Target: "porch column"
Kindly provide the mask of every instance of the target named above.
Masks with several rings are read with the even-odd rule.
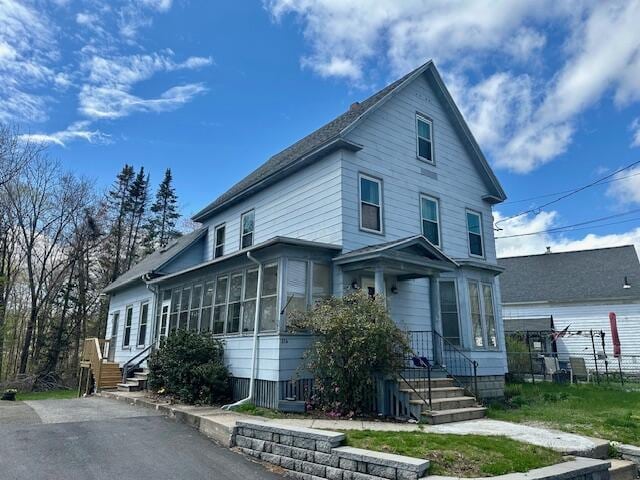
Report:
[[[384,270],[382,266],[376,266],[375,271],[374,286],[376,295],[381,295],[386,296],[384,285]]]
[[[440,304],[439,278],[439,274],[435,273],[429,277],[430,297],[431,329],[440,336],[434,334],[433,337],[434,361],[441,366],[443,363],[443,348],[444,346],[441,339],[442,333],[442,324]]]

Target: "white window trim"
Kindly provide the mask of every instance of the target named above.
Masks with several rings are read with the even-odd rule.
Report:
[[[149,312],[150,314],[149,305],[149,301],[144,301],[140,303],[139,311],[138,334],[136,340],[137,347],[143,347],[146,345],[146,341],[148,333],[149,321]],[[146,326],[145,336],[142,344],[139,343],[140,337],[140,332],[142,325],[142,316],[143,308],[146,304],[147,308],[147,317],[145,321],[145,328]]]
[[[361,173],[358,176],[358,201],[359,223],[360,230],[381,235],[384,235],[383,212],[383,185],[381,179]],[[379,216],[380,230],[371,229],[363,226],[362,204],[374,206],[379,208]],[[379,200],[380,204],[378,205],[362,200],[362,194],[361,181],[363,178],[377,184],[379,191]]]
[[[125,306],[125,314],[123,326],[122,349],[131,349],[131,334],[133,322],[133,304]],[[131,312],[131,323],[128,328],[129,328],[129,342],[126,346],[124,342],[126,335],[128,312],[130,308]]]
[[[241,214],[240,225],[239,231],[240,229],[239,249],[242,250],[249,248],[255,244],[255,209],[251,209]],[[253,229],[251,232],[252,236],[252,240],[251,245],[247,246],[248,247],[243,247],[243,243],[242,241],[245,234],[243,231],[244,217],[250,214],[254,215]]]
[[[485,247],[484,230],[482,214],[479,212],[470,209],[466,209],[465,212],[465,218],[464,218],[467,234],[468,253],[470,257],[480,258],[485,259]],[[477,216],[479,220],[480,235],[482,251],[482,255],[478,255],[471,252],[471,243],[469,240],[469,234],[477,235],[474,233],[469,231],[469,227],[467,218],[467,214],[471,214]]]
[[[434,245],[440,248],[442,247],[442,230],[441,225],[440,204],[439,199],[430,195],[424,194],[420,194],[420,204],[419,208],[420,212],[420,229],[424,237],[427,238],[423,227],[423,221],[427,221],[433,223],[433,221],[425,218],[423,214],[422,205],[422,200],[425,199],[435,202],[436,206],[436,222],[438,229],[438,243]]]
[[[226,241],[226,225],[227,224],[223,223],[218,225],[214,228],[214,234],[213,245],[214,243],[213,252],[213,258],[219,258],[223,256],[224,256],[224,249]],[[225,229],[222,242],[220,246],[217,244],[218,232],[221,227]],[[216,255],[216,250],[217,250],[219,246],[222,247],[222,252],[220,256]]]
[[[415,126],[416,130],[416,154],[417,158],[425,162],[430,164],[435,165],[434,149],[433,132],[433,121],[425,116],[421,114],[417,113],[416,116]],[[431,161],[427,158],[420,155],[419,145],[419,141],[420,137],[430,143],[431,157]],[[419,133],[418,122],[420,121],[429,124],[430,128],[431,138],[429,139],[420,136]]]

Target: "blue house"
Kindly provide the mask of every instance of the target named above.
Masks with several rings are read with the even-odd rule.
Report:
[[[192,217],[201,227],[141,261],[106,288],[110,301],[107,335],[111,340],[110,359],[122,365],[179,327],[212,332],[224,339],[226,360],[233,376],[234,396],[241,399],[251,391],[252,402],[273,408],[284,398],[298,395],[309,381],[295,374],[311,338],[288,330],[290,313],[310,308],[318,299],[359,289],[383,295],[392,318],[411,336],[416,356],[426,357],[434,367],[433,394],[433,410],[456,411],[466,419],[483,415],[471,393],[484,399],[503,395],[506,360],[497,275],[503,270],[497,265],[492,224],[492,206],[507,198],[432,62],[428,62],[361,102],[354,103],[349,110],[273,157]],[[409,406],[419,403],[420,389],[408,382],[386,396]]]

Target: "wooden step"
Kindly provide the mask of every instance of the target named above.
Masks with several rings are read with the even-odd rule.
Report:
[[[431,424],[439,424],[484,418],[487,409],[484,407],[479,407],[470,407],[445,410],[434,410],[422,413],[424,421]]]
[[[634,480],[638,478],[638,465],[632,461],[616,459],[609,459],[611,465],[609,469],[610,480]]]
[[[438,399],[432,399],[431,408],[434,411],[460,409],[477,406],[475,397],[463,396],[462,397],[458,397]],[[424,404],[425,410],[429,410],[422,400],[411,400],[410,403],[415,404]]]
[[[453,387],[447,387],[431,388],[431,398],[434,399],[444,398],[459,397],[464,396],[464,389],[460,387],[451,386]],[[428,388],[419,388],[414,390],[407,387],[402,387],[399,391],[409,394],[412,399],[428,398]]]

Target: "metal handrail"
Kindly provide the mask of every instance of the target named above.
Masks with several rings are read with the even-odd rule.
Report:
[[[459,348],[436,331],[433,332],[434,337],[442,342],[443,346],[443,360],[447,361],[444,358],[445,350],[444,346],[446,343],[447,351],[452,352],[463,360],[469,363],[470,370],[469,372],[473,380],[473,389],[470,389],[465,382],[458,378],[459,376],[454,373],[451,368],[447,368],[446,364],[442,366],[446,368],[448,374],[458,382],[463,387],[469,391],[478,400],[478,393],[477,372],[478,362],[468,356]]]
[[[151,352],[150,352],[154,347],[153,343],[148,346],[126,362],[122,368],[122,383],[126,383],[126,380],[130,371],[135,370],[143,362],[148,358]],[[139,359],[138,361],[134,363],[138,358],[145,354],[148,353],[144,357]]]

